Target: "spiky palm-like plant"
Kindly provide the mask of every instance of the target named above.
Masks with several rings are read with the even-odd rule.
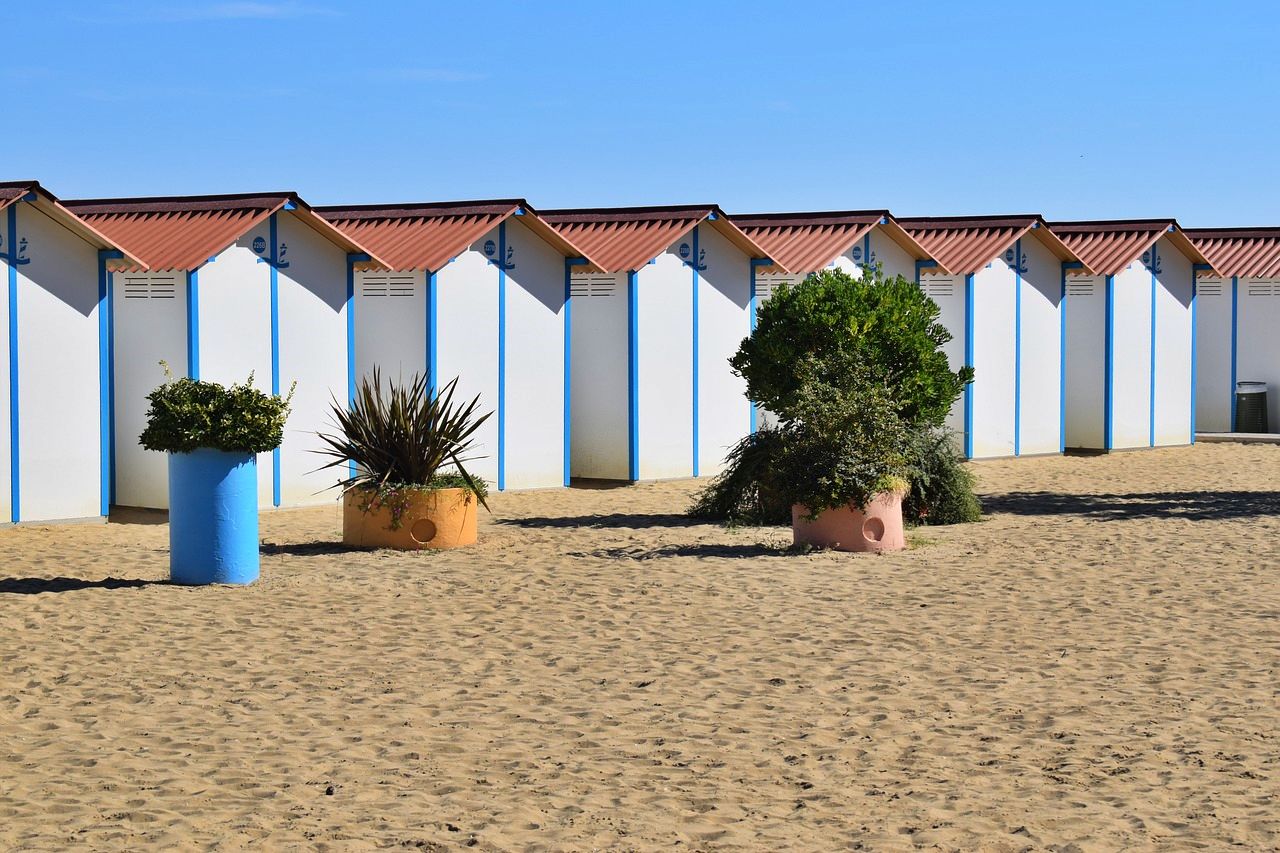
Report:
[[[432,396],[426,377],[415,374],[407,383],[384,382],[377,367],[362,380],[351,407],[334,401],[331,408],[338,435],[318,434],[326,446],[317,452],[332,458],[322,469],[354,464],[354,473],[339,483],[344,493],[358,487],[381,493],[389,489],[467,487],[487,509],[485,484],[466,470],[466,463],[480,457],[471,456],[477,430],[493,413],[480,413],[479,395],[469,402],[455,399],[456,377]]]

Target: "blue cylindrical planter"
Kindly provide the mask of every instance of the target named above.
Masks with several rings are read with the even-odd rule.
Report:
[[[258,515],[256,455],[201,448],[191,453],[169,453],[170,580],[176,584],[251,584],[259,575]]]

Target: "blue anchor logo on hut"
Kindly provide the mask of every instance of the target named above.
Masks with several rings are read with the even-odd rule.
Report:
[[[485,241],[482,247],[483,253],[490,261],[496,263],[501,269],[510,270],[516,268],[513,262],[514,254],[514,246],[507,246],[504,258],[500,260],[496,257],[498,253],[498,246],[493,239]]]
[[[1027,271],[1026,261],[1027,259],[1026,253],[1021,253],[1012,246],[1004,253],[1004,260],[1015,273],[1025,274]]]
[[[0,252],[0,259],[8,263],[12,266],[18,266],[30,264],[31,259],[27,256],[28,242],[26,237],[21,237],[18,241],[16,251],[5,252],[1,251]],[[3,237],[0,235],[0,249],[4,249]]]
[[[687,242],[682,242],[678,248],[678,254],[682,261],[697,270],[702,271],[706,270],[705,259],[705,249],[700,249],[696,263],[691,260],[692,252],[692,246]]]
[[[1157,274],[1162,272],[1158,250],[1152,249],[1143,253],[1141,257],[1142,264],[1152,273]]]

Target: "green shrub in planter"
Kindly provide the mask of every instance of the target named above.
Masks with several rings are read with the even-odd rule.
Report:
[[[794,286],[782,286],[760,309],[756,328],[731,360],[732,369],[747,381],[749,397],[771,412],[778,424],[743,439],[729,456],[725,470],[698,495],[690,512],[697,517],[736,522],[789,524],[792,501],[817,510],[850,504],[863,506],[872,494],[910,487],[903,505],[906,522],[938,524],[974,520],[980,514],[971,479],[942,425],[973,374],[971,367],[952,371],[942,348],[952,337],[939,320],[939,307],[913,283],[900,276],[886,278],[877,266],[857,278],[837,269],[814,274]]]
[[[263,453],[279,447],[283,439],[283,429],[289,412],[294,388],[284,397],[272,396],[252,387],[253,374],[243,383],[226,386],[219,383],[184,378],[176,379],[164,364],[167,380],[148,395],[150,406],[147,416],[147,425],[140,437],[140,445],[149,450],[173,453],[186,453],[202,448],[234,452]]]

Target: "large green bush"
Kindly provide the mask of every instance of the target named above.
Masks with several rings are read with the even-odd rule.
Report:
[[[747,380],[748,396],[770,412],[775,424],[743,439],[732,451],[725,471],[700,492],[691,511],[694,516],[743,523],[787,523],[792,502],[816,511],[848,504],[863,505],[878,492],[905,486],[904,517],[909,523],[944,524],[976,520],[980,511],[972,490],[972,479],[942,423],[974,374],[969,367],[952,370],[942,349],[952,336],[938,320],[939,308],[913,283],[900,276],[885,278],[877,267],[857,278],[837,269],[815,274],[793,287],[783,286],[761,307],[756,328],[731,360],[732,368]]]
[[[953,337],[939,321],[939,308],[916,284],[900,276],[885,277],[878,266],[866,269],[860,278],[836,269],[815,273],[796,286],[782,286],[760,307],[756,327],[731,360],[732,368],[746,380],[748,396],[786,422],[805,383],[813,380],[840,388],[852,364],[865,367],[869,375],[892,390],[896,412],[906,425],[940,425],[973,375],[971,367],[952,372],[942,348]]]
[[[245,383],[226,386],[219,383],[186,378],[174,379],[165,364],[167,380],[148,395],[150,405],[145,429],[138,440],[148,450],[183,454],[203,447],[232,452],[260,453],[276,449],[282,442],[284,425],[289,413],[293,389],[284,397],[269,395],[253,387],[252,373]]]

